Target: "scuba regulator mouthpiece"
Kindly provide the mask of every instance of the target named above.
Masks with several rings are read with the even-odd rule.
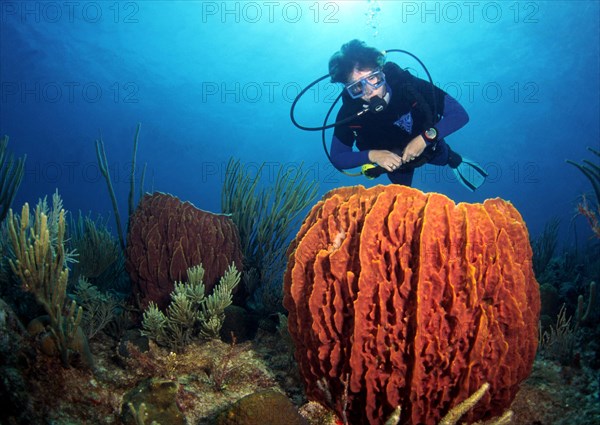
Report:
[[[382,98],[378,96],[374,96],[374,97],[370,99],[368,110],[373,113],[377,113],[381,112],[385,109],[386,109],[387,105],[386,101]]]
[[[355,117],[358,117],[362,115],[367,112],[376,113],[382,112],[387,106],[387,102],[382,98],[378,96],[373,96],[375,97],[371,98],[368,105],[364,104],[362,110],[355,114]]]

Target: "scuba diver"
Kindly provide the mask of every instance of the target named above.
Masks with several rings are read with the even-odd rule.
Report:
[[[294,120],[292,106],[292,120],[298,127],[308,130],[314,130],[335,127],[330,147],[329,159],[337,169],[343,170],[362,166],[362,173],[369,178],[374,178],[386,172],[391,183],[411,186],[415,168],[427,163],[440,166],[450,165],[460,182],[473,191],[482,184],[488,174],[478,164],[463,157],[449,147],[444,138],[463,127],[469,120],[468,114],[458,101],[434,85],[430,78],[429,82],[415,77],[395,63],[385,61],[385,53],[368,46],[363,42],[355,39],[345,44],[329,60],[329,74],[332,82],[345,84],[341,96],[344,103],[338,113],[335,124],[316,128],[301,127]],[[414,56],[406,51],[396,50]]]

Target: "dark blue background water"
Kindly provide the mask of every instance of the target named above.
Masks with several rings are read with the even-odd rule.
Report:
[[[13,207],[19,209],[25,201],[32,203],[58,189],[68,210],[108,214],[112,211],[106,187],[97,167],[94,142],[102,133],[118,199],[125,215],[133,137],[137,121],[142,123],[137,164],[149,164],[145,189],[169,192],[206,210],[219,211],[223,170],[231,155],[252,167],[267,161],[265,180],[270,182],[281,167],[296,167],[301,163],[320,184],[320,193],[341,185],[388,183],[384,178],[373,181],[341,175],[330,167],[321,148],[320,134],[299,131],[289,122],[289,107],[300,88],[327,72],[328,57],[344,43],[356,37],[380,49],[406,49],[418,55],[426,64],[436,83],[461,101],[471,116],[470,124],[446,140],[459,152],[485,166],[491,174],[486,184],[473,194],[455,182],[448,168],[425,167],[416,173],[414,186],[426,191],[439,191],[458,201],[479,202],[494,196],[511,200],[523,215],[535,237],[551,217],[560,216],[565,238],[579,195],[592,189],[585,177],[564,159],[595,159],[585,146],[599,147],[599,5],[598,1],[466,2],[192,2],[142,1],[0,2],[0,133],[10,135],[9,148],[20,155],[27,153],[26,174]],[[319,125],[339,88],[324,83],[302,100],[297,116],[304,125]],[[389,58],[424,78],[424,72],[413,59],[392,53]],[[582,218],[576,220],[579,236],[590,234]]]

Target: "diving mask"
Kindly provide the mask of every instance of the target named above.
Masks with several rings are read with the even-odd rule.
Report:
[[[373,72],[354,82],[349,84],[345,87],[349,95],[354,99],[360,98],[364,95],[366,86],[370,86],[372,89],[376,89],[382,86],[386,82],[384,73],[378,69]]]

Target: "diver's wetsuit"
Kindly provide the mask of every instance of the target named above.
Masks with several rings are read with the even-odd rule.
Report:
[[[432,118],[432,91],[430,83],[415,77],[392,62],[387,62],[382,69],[386,77],[386,87],[390,96],[387,108],[380,113],[367,113],[346,124],[336,126],[332,140],[330,152],[332,163],[339,169],[353,168],[371,162],[368,158],[369,149],[389,150],[401,155],[407,144],[425,130],[435,125],[438,133],[438,141],[436,145],[426,147],[425,152],[429,156],[428,163],[442,166],[448,163],[449,148],[443,139],[465,125],[469,119],[467,112],[456,100],[439,88],[435,87],[437,117]],[[338,113],[337,122],[364,109],[364,99],[352,99],[344,90],[342,107]],[[388,173],[389,179],[394,183],[410,186],[415,168],[404,166],[398,170]],[[355,142],[359,151],[354,151],[352,147]]]

